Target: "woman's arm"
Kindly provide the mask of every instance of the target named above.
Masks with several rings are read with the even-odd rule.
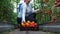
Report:
[[[25,22],[25,17],[26,9],[26,5],[23,5],[22,10],[22,22]]]
[[[34,8],[32,8],[32,12],[35,13],[36,13],[41,9],[34,10]]]

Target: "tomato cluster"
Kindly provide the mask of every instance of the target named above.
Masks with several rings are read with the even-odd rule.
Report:
[[[20,24],[24,27],[37,27],[37,22],[36,24],[33,20],[32,22],[28,21]]]

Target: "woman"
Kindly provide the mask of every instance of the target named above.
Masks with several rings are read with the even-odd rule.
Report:
[[[29,2],[32,0],[24,0],[23,4],[22,2],[21,4],[20,11],[18,13],[18,19],[17,17],[18,24],[22,24],[20,23],[24,22],[28,21],[26,20],[33,21],[37,22],[36,17],[35,19],[36,15],[36,12],[40,10],[39,9],[35,10],[34,9],[33,7],[32,9],[32,4]]]

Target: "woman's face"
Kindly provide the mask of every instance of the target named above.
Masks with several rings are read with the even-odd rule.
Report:
[[[25,0],[26,3],[29,4],[31,0]]]

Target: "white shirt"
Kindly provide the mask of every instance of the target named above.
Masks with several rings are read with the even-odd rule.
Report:
[[[21,6],[21,7],[20,11],[22,11],[18,13],[18,16],[19,18],[22,17],[22,23],[24,21],[25,23],[25,20],[26,12],[29,13],[30,12],[34,13],[32,12],[36,12],[38,11],[33,9],[35,8],[32,8],[31,3],[28,5],[27,6],[25,2],[23,2]],[[38,10],[39,10],[39,9],[38,8]],[[27,10],[28,11],[26,11],[26,10]]]

